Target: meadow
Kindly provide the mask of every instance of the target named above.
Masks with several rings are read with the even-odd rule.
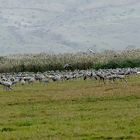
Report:
[[[0,88],[0,140],[95,140],[105,140],[109,139],[118,140],[126,139],[135,140],[140,140],[140,76],[133,75],[126,80],[128,80],[128,84],[118,81],[114,83],[110,82],[104,83],[90,79],[85,81],[82,79],[78,79],[69,81],[65,81],[51,82],[49,84],[45,85],[42,83],[37,82],[30,85],[25,85],[23,86],[19,84],[14,86],[14,91],[4,91],[1,85]]]

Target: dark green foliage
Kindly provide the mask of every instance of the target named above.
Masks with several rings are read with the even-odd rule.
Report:
[[[136,67],[140,67],[140,58],[132,59],[134,58],[128,58],[124,59],[126,58],[122,59],[118,58],[117,59],[113,59],[108,61],[109,62],[103,63],[99,63],[95,64],[94,68],[97,69],[107,69],[114,68],[112,69],[119,68],[126,68],[131,67],[132,68]]]
[[[19,122],[17,122],[16,125],[20,127],[27,126],[31,126],[32,124],[32,122],[28,121],[22,121],[24,122],[21,121]]]
[[[2,127],[1,132],[7,132],[14,131],[14,129],[12,128],[5,128],[7,127],[3,128]]]

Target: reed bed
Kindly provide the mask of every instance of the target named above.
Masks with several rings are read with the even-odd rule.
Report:
[[[103,52],[97,53],[81,52],[74,54],[70,53],[60,54],[51,54],[47,53],[33,54],[24,54],[12,55],[1,57],[0,58],[0,72],[27,72],[25,71],[34,72],[41,72],[53,70],[64,70],[64,65],[68,63],[72,66],[71,70],[80,69],[92,69],[90,68],[98,69],[103,68],[101,69],[108,68],[117,68],[136,67],[140,67],[140,49],[135,49],[133,50],[125,50],[120,52],[110,51],[112,50],[107,50]]]

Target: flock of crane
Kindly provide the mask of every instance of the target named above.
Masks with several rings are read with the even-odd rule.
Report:
[[[48,71],[43,73],[37,72],[39,73],[28,72],[10,73],[1,73],[0,76],[0,85],[2,85],[5,91],[14,89],[11,87],[19,82],[21,85],[25,85],[26,83],[30,84],[35,82],[36,81],[42,82],[44,83],[48,83],[51,81],[59,81],[70,80],[79,78],[83,78],[83,80],[86,80],[88,78],[93,78],[97,80],[103,81],[105,84],[107,80],[113,81],[113,82],[119,79],[127,83],[126,76],[129,75],[136,74],[140,74],[140,68],[119,68],[115,69],[108,69],[92,70],[94,69],[86,70],[77,70],[73,71],[69,70],[61,71]]]

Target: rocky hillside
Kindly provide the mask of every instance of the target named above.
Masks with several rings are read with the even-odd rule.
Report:
[[[0,3],[0,55],[3,55],[17,53],[25,53],[50,52],[68,52],[87,51],[89,48],[97,51],[105,49],[123,49],[127,47],[130,48],[135,48],[139,47],[140,41],[140,1],[138,0],[77,0],[28,0],[30,1],[22,0],[1,0]]]

